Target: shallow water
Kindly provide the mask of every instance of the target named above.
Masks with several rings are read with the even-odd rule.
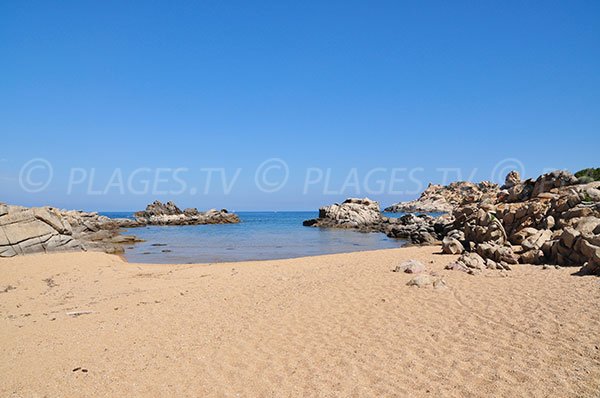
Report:
[[[152,226],[125,231],[147,241],[126,247],[125,256],[129,262],[160,263],[199,263],[278,259],[400,247],[406,241],[388,238],[383,233],[362,233],[350,230],[332,229],[323,229],[303,226],[301,221],[317,217],[318,212],[238,212],[241,222],[237,224],[203,225],[193,226]],[[110,217],[131,217],[133,213],[101,213]],[[385,214],[389,216],[398,216],[398,214]]]

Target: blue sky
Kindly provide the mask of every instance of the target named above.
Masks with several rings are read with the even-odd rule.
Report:
[[[183,207],[225,207],[236,210],[308,210],[352,196],[369,196],[385,204],[415,197],[420,184],[445,181],[443,169],[460,170],[463,179],[496,179],[513,158],[529,178],[551,168],[579,169],[598,165],[598,140],[600,124],[600,1],[499,1],[495,2],[397,1],[302,1],[123,2],[119,1],[7,2],[0,3],[0,120],[0,201],[26,205],[51,205],[92,210],[137,210],[153,199],[173,199]],[[288,167],[288,181],[276,192],[263,192],[256,186],[256,169],[272,157],[282,159]],[[33,181],[44,181],[44,170],[22,171],[30,159],[42,159],[53,167],[49,185],[37,193],[23,189],[23,174]],[[130,177],[138,189],[148,179],[156,180],[157,169],[172,169],[159,175],[161,189],[144,193],[123,186]],[[206,193],[206,168],[221,168],[229,183],[239,171],[230,191],[225,192],[216,173]],[[319,168],[330,179],[306,185],[308,168]],[[281,179],[285,171],[273,169],[266,181]],[[368,191],[380,179],[386,183],[383,192]],[[171,177],[178,167],[186,188]],[[390,184],[394,168],[400,178]],[[355,190],[355,174],[361,182]]]

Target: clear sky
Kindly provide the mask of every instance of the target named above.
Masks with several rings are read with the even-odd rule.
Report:
[[[137,210],[153,199],[173,199],[183,207],[225,207],[236,210],[308,210],[352,196],[369,196],[385,204],[415,197],[420,184],[458,179],[497,180],[515,163],[529,178],[551,168],[579,169],[599,165],[598,146],[600,123],[600,1],[271,1],[38,1],[1,1],[0,6],[0,201],[26,205],[51,205],[92,210]],[[220,169],[207,184],[208,168]],[[272,161],[259,170],[260,164],[276,157],[284,162]],[[143,189],[148,180],[158,189]],[[225,190],[220,175],[232,185]],[[27,170],[41,160],[42,166]]]

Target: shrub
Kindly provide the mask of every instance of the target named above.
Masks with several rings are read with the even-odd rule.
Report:
[[[588,168],[579,171],[575,173],[575,176],[578,177],[578,182],[581,183],[588,183],[594,181],[600,181],[600,168]]]

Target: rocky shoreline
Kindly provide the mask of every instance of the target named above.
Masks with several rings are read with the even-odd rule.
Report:
[[[350,198],[342,203],[321,207],[318,218],[304,221],[303,225],[311,227],[352,229],[362,232],[379,232],[393,238],[404,239],[413,244],[428,245],[439,244],[443,253],[461,256],[447,268],[475,273],[488,269],[510,270],[515,263],[581,267],[580,273],[600,275],[600,181],[595,181],[587,174],[579,178],[566,171],[557,171],[522,181],[516,172],[509,173],[503,187],[485,181],[478,184],[459,182],[443,187],[431,184],[418,200],[394,205],[394,209],[451,210],[438,217],[410,213],[397,218],[383,216],[379,203],[367,198],[362,199]],[[134,215],[134,219],[112,219],[95,213],[62,210],[50,207],[29,208],[0,204],[0,258],[39,252],[95,250],[110,253],[122,253],[125,246],[139,241],[136,237],[122,234],[122,229],[154,225],[190,225],[239,223],[240,217],[224,209],[201,212],[194,208],[181,210],[172,202],[163,203],[156,201]]]
[[[39,207],[29,208],[4,204],[0,204],[0,257],[10,257],[32,253],[66,251],[101,251],[113,254],[124,253],[124,246],[141,241],[134,236],[121,234],[123,229],[142,227],[149,225],[192,225],[234,223],[240,222],[238,216],[225,210],[210,210],[206,212],[199,212],[196,208],[182,211],[171,201],[166,204],[156,201],[146,207],[145,211],[135,213],[134,219],[121,218],[115,219],[100,215],[95,212],[86,212],[74,210],[63,210],[50,207]]]
[[[600,181],[581,180],[566,171],[556,171],[523,181],[516,172],[509,173],[502,187],[486,182],[476,184],[460,182],[445,187],[430,185],[418,200],[394,205],[394,209],[442,210],[451,208],[451,212],[437,218],[426,215],[407,214],[399,218],[384,217],[379,210],[379,204],[369,199],[349,199],[342,203],[324,207],[319,210],[319,218],[305,221],[304,226],[336,228],[351,228],[364,232],[382,232],[391,237],[405,239],[414,244],[442,244],[442,253],[462,255],[457,261],[448,265],[448,269],[455,269],[473,273],[488,269],[510,270],[512,264],[546,264],[581,267],[580,273],[600,275]]]

